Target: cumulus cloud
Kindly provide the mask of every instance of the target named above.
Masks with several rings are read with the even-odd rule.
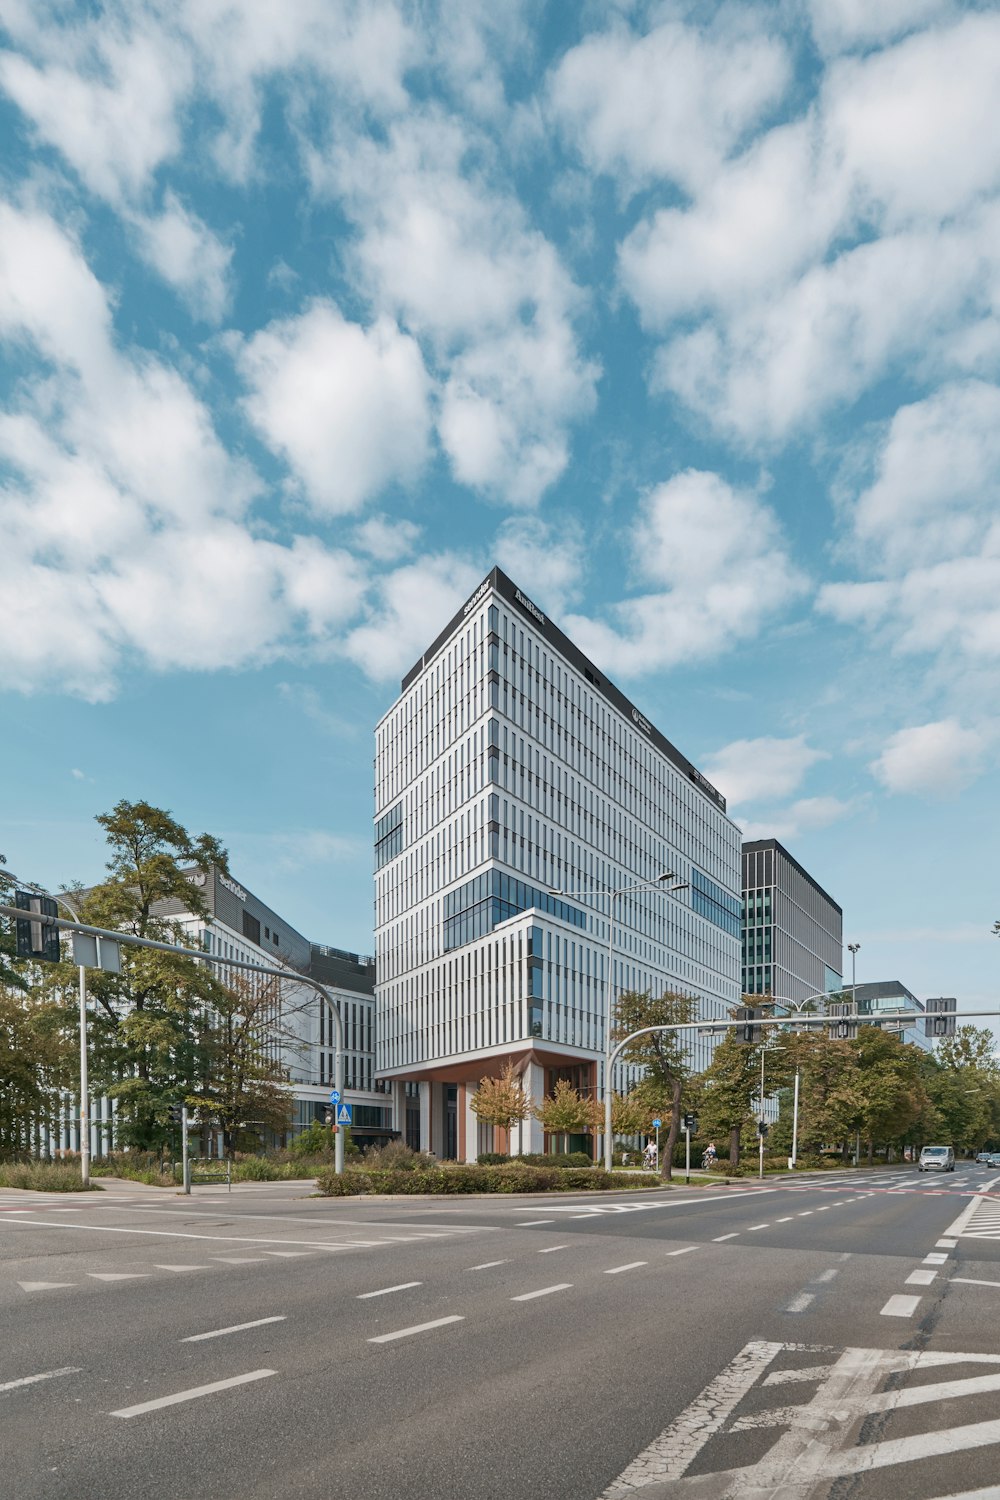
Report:
[[[806,833],[828,826],[848,816],[854,811],[855,803],[832,796],[820,796],[798,800],[786,807],[780,808],[756,820],[744,823],[742,829],[744,840],[771,838],[787,841]]]
[[[724,793],[731,808],[762,802],[784,800],[799,788],[809,769],[818,762],[829,759],[829,753],[809,746],[804,735],[783,738],[767,736],[731,742],[710,756],[705,766],[705,774]]]
[[[413,522],[399,518],[392,518],[386,515],[372,516],[353,531],[353,543],[360,550],[380,562],[396,562],[408,554],[414,552],[421,535],[421,528]]]
[[[414,664],[415,653],[434,640],[483,574],[481,568],[452,552],[424,557],[384,575],[370,593],[366,620],[349,631],[344,642],[343,653],[373,679],[383,681],[402,674]]]
[[[620,248],[620,277],[647,327],[667,338],[653,369],[653,388],[669,392],[726,435],[748,446],[779,444],[835,407],[848,404],[905,359],[921,373],[936,364],[975,372],[1000,349],[995,307],[1000,268],[996,198],[1000,169],[991,127],[1000,55],[1000,16],[973,12],[877,51],[833,60],[806,112],[758,137],[706,181],[690,205],[659,207],[637,224]]]
[[[587,37],[565,55],[554,70],[550,85],[551,107],[556,120],[592,169],[638,185],[663,177],[692,190],[705,182],[747,131],[783,95],[790,78],[789,56],[781,39],[757,30],[752,15],[746,27],[738,27],[736,13],[730,10],[726,23],[712,31],[670,20],[639,36],[621,27]]]
[[[494,543],[494,555],[497,562],[517,584],[524,588],[548,614],[559,615],[578,594],[585,564],[585,550],[580,525],[568,517],[547,522],[538,517],[516,517],[504,522],[497,531]]]
[[[876,5],[870,0],[809,0],[810,21],[816,41],[822,51],[829,53],[876,45],[887,42],[955,12],[954,0],[880,0]]]
[[[890,737],[878,758],[869,765],[872,773],[888,792],[941,797],[954,796],[979,776],[988,744],[988,738],[978,729],[962,727],[954,717],[904,729]]]
[[[630,537],[636,575],[652,588],[641,596],[621,602],[611,610],[612,624],[570,615],[566,628],[592,658],[611,672],[632,675],[711,658],[758,633],[765,621],[782,611],[805,591],[805,580],[789,556],[775,513],[754,494],[733,488],[717,474],[689,469],[656,488],[642,500]]]
[[[5,587],[9,612],[1,672],[4,685],[26,691],[55,686],[96,701],[112,695],[123,664],[135,658],[154,668],[235,666],[326,641],[358,610],[366,582],[355,559],[303,536],[284,544],[256,534],[251,513],[262,487],[253,470],[222,447],[206,408],[176,371],[148,354],[123,354],[114,340],[106,296],[74,242],[46,216],[0,204],[0,337],[45,358],[46,374],[35,383],[24,382],[10,408],[0,414],[0,452],[10,476],[0,493],[0,523],[5,539]]]
[[[333,302],[319,301],[298,317],[271,324],[248,341],[238,356],[238,365],[250,390],[246,409],[267,443],[286,459],[314,509],[336,515],[355,510],[390,483],[413,480],[428,456],[430,384],[418,345],[386,317],[367,328],[346,320]]]
[[[134,217],[133,222],[143,256],[183,298],[196,316],[212,323],[220,321],[227,309],[230,295],[229,276],[232,247],[224,244],[198,216],[186,208],[174,194],[167,192],[164,210],[158,214]]]

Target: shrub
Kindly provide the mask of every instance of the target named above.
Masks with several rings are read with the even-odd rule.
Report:
[[[553,1190],[566,1191],[621,1189],[641,1189],[648,1184],[629,1173],[607,1173],[601,1169],[541,1167],[517,1160],[498,1164],[475,1164],[419,1165],[411,1169],[389,1170],[350,1167],[339,1177],[328,1169],[317,1176],[317,1184],[321,1193],[331,1196],[350,1196],[362,1194],[386,1194],[533,1193]]]
[[[79,1166],[52,1162],[32,1162],[21,1164],[0,1165],[0,1188],[18,1188],[36,1191],[61,1192],[83,1191],[84,1187]],[[102,1190],[97,1184],[91,1182],[88,1190],[95,1191]]]
[[[478,1155],[477,1160],[477,1164],[482,1165],[496,1165],[508,1163],[512,1159],[508,1153],[494,1152],[483,1152]]]
[[[364,1170],[399,1170],[410,1171],[422,1166],[431,1166],[431,1159],[423,1153],[414,1151],[402,1141],[391,1141],[380,1147],[374,1147],[363,1155]]]
[[[525,1163],[544,1167],[577,1168],[593,1168],[593,1162],[588,1153],[583,1151],[547,1154],[541,1153],[527,1153],[513,1159]]]

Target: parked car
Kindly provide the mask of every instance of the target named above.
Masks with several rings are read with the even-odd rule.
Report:
[[[988,1165],[991,1167],[1000,1167],[1000,1152],[995,1152],[990,1154]]]
[[[975,1160],[977,1164],[991,1164],[993,1153],[986,1151],[982,1151],[976,1154]]]
[[[922,1149],[918,1164],[918,1170],[922,1172],[937,1170],[946,1172],[955,1170],[955,1156],[954,1149],[950,1146],[927,1146]]]

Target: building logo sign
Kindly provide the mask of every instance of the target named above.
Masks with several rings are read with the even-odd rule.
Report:
[[[478,604],[489,590],[490,586],[490,578],[487,577],[464,606],[463,611],[463,616],[467,616],[470,611]]]
[[[521,593],[519,589],[515,587],[514,594],[517,602],[542,625],[546,625],[546,617],[537,607],[534,603]]]
[[[245,903],[247,899],[247,893],[241,886],[226,875],[220,872],[218,876],[220,884],[229,891],[240,901]]]
[[[632,718],[635,724],[647,735],[652,735],[652,727],[650,723],[637,709],[632,708]]]

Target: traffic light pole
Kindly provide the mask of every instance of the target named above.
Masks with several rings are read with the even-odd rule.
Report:
[[[314,990],[327,1007],[333,1020],[336,1036],[335,1065],[335,1086],[343,1097],[344,1059],[344,1031],[340,1010],[326,989],[318,981],[294,971],[224,957],[176,944],[169,944],[84,924],[78,920],[70,921],[52,916],[45,919],[46,925],[62,930],[113,941],[123,945],[156,951],[221,967],[257,973],[288,982],[301,983]],[[335,1173],[342,1174],[344,1167],[344,1132],[338,1129],[335,1139]],[[16,907],[0,903],[0,916],[24,920],[25,913]]]

